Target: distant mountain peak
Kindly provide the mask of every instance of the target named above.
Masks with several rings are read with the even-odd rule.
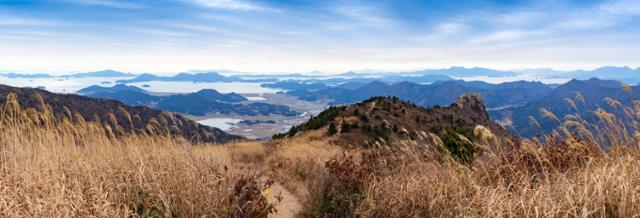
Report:
[[[215,94],[219,94],[221,93],[214,89],[203,89],[197,92],[198,93],[210,93]]]
[[[128,77],[135,76],[134,74],[121,72],[114,70],[108,69],[106,70],[96,71],[92,72],[76,73],[74,74],[64,75],[61,77],[73,77],[77,78],[94,77]]]
[[[370,82],[365,85],[367,87],[384,87],[389,86],[388,84],[381,81],[375,80],[377,81],[374,81]]]
[[[620,87],[622,86],[622,82],[614,80],[604,80],[599,78],[593,77],[585,80],[577,79],[573,79],[566,83],[560,86],[559,87],[559,88],[564,87],[575,87],[579,86],[586,89],[588,88],[605,87]]]
[[[95,85],[94,85],[78,90],[77,93],[85,95],[89,95],[99,93],[112,93],[120,91],[131,91],[141,93],[148,93],[147,91],[141,88],[135,86],[131,86],[124,84],[115,84],[114,86],[110,87],[106,87]]]
[[[356,76],[359,74],[353,71],[349,71],[344,73],[338,74],[340,76]]]
[[[633,70],[633,69],[627,66],[602,66],[604,67],[600,67],[595,70],[595,71],[608,70]]]
[[[243,80],[241,78],[232,76],[228,77],[220,74],[216,72],[212,72],[192,73],[183,72],[177,74],[173,76],[158,76],[151,74],[142,74],[132,79],[126,80],[120,80],[116,82],[121,83],[145,82],[150,81],[166,81],[183,82],[187,81],[194,82],[231,82]]]
[[[119,72],[121,71],[117,71],[112,69],[104,69],[106,70],[96,71],[94,72],[109,73],[114,73]]]

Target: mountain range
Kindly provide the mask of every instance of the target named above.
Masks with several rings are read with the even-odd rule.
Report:
[[[206,73],[193,73],[195,74],[187,73],[180,73],[174,76],[159,76],[151,74],[142,74],[132,79],[124,80],[119,80],[115,82],[119,83],[132,83],[137,82],[160,81],[169,81],[192,82],[233,82],[242,81],[242,79],[238,77],[228,77],[215,72],[208,72]]]
[[[640,83],[640,67],[635,69],[625,66],[621,67],[605,66],[590,71],[586,70],[565,71],[561,71],[550,69],[545,68],[537,69],[530,69],[518,70],[518,72],[523,73],[528,73],[537,75],[542,76],[548,78],[563,78],[580,79],[584,80],[592,78],[596,78],[608,80],[614,80],[623,81],[630,84],[636,84]]]
[[[44,115],[52,115],[57,122],[64,122],[65,119],[73,123],[90,122],[96,122],[106,127],[116,135],[124,135],[128,133],[138,133],[150,135],[164,135],[168,133],[174,136],[179,136],[195,142],[224,143],[229,141],[242,139],[242,137],[228,134],[218,129],[200,124],[175,113],[161,111],[142,106],[132,106],[113,100],[98,99],[72,94],[57,94],[38,89],[9,87],[11,86],[0,85],[0,104],[6,104],[9,94],[15,94],[17,102],[22,111],[31,113],[33,117],[39,117],[34,112]]]
[[[98,77],[102,77],[106,78],[111,77],[131,77],[136,75],[134,74],[111,70],[104,70],[102,71],[89,72],[81,73],[67,74],[56,76],[44,73],[29,74],[11,73],[0,73],[0,76],[11,78],[53,78],[57,77],[64,78],[77,78]]]
[[[410,82],[403,82],[392,84],[376,81],[365,84],[355,83],[330,87],[317,84],[300,84],[296,85],[290,84],[286,87],[291,87],[296,89],[287,92],[288,95],[295,96],[303,100],[314,101],[320,99],[327,99],[331,100],[333,104],[343,104],[352,103],[364,100],[374,96],[395,96],[406,101],[410,101],[423,106],[446,105],[454,101],[459,95],[470,93],[480,93],[486,100],[487,106],[491,108],[507,107],[527,102],[544,96],[551,92],[552,88],[540,82],[532,82],[522,81],[497,84],[493,84],[482,82],[468,82],[457,80],[455,81],[441,81],[430,84],[418,84]]]
[[[548,134],[558,126],[569,115],[576,115],[593,124],[598,123],[599,119],[596,116],[596,110],[602,109],[613,115],[620,121],[628,126],[635,125],[631,122],[627,122],[627,116],[639,116],[631,111],[640,110],[640,103],[636,100],[640,99],[640,86],[630,86],[618,81],[608,80],[602,80],[593,78],[588,80],[579,80],[575,79],[568,82],[557,87],[543,97],[528,102],[517,106],[491,111],[492,116],[496,119],[501,121],[505,126],[518,135],[524,137],[529,137]],[[543,109],[552,114],[546,114],[541,111]]]
[[[445,75],[453,77],[476,77],[480,76],[493,77],[501,77],[516,76],[520,74],[512,71],[504,71],[485,68],[477,67],[470,68],[460,67],[452,67],[445,69],[430,69],[418,71],[410,72],[406,74],[413,75]]]
[[[486,101],[486,105],[491,116],[498,121],[516,135],[528,138],[538,135],[547,135],[560,126],[563,118],[568,115],[576,115],[592,123],[598,122],[595,112],[602,109],[614,115],[631,129],[634,124],[625,120],[629,113],[639,105],[637,99],[640,99],[640,87],[626,85],[619,81],[592,78],[588,80],[572,80],[564,84],[554,85],[548,85],[538,82],[532,82],[522,81],[493,84],[483,82],[443,81],[425,85],[407,82],[403,82],[392,84],[376,81],[364,84],[359,83],[336,86],[331,86],[315,83],[310,84],[294,83],[281,83],[281,88],[289,87],[294,89],[285,93],[303,100],[313,101],[321,99],[328,99],[335,105],[349,104],[365,100],[374,96],[392,96],[424,106],[447,105],[455,101],[457,96],[470,93],[479,93]],[[551,119],[541,113],[543,109],[555,115],[559,119]],[[610,105],[620,103],[617,108]]]
[[[308,89],[314,90],[333,87],[336,86],[348,89],[353,89],[371,82],[378,81],[388,83],[394,83],[410,81],[413,83],[426,84],[442,81],[447,81],[454,80],[454,78],[444,75],[435,74],[437,75],[423,75],[413,76],[391,75],[372,77],[337,78],[315,79],[291,79],[273,82],[266,82],[261,84],[261,87],[274,88],[289,90],[300,89]]]
[[[64,75],[60,77],[64,77],[79,78],[94,77],[131,77],[136,75],[131,73],[127,73],[111,70],[102,70],[104,71],[100,71],[81,73],[79,73]]]
[[[160,95],[154,95],[139,87],[118,84],[111,87],[91,86],[78,91],[79,94],[85,95],[90,97],[117,100],[132,105],[141,105],[163,110],[198,116],[203,116],[210,113],[233,114],[254,116],[257,115],[268,115],[273,114],[287,116],[295,116],[300,114],[291,110],[287,106],[264,103],[260,102],[248,103],[243,103],[248,100],[241,95],[234,93],[223,94],[211,89],[204,89],[197,92],[186,94]]]
[[[369,82],[376,80],[392,83],[407,81],[417,83],[431,83],[437,81],[453,80],[455,78],[462,78],[485,77],[491,78],[508,77],[515,77],[521,75],[527,75],[534,76],[539,79],[580,79],[597,78],[611,80],[617,80],[632,84],[640,83],[640,68],[605,66],[592,70],[560,71],[546,68],[521,69],[508,71],[477,67],[470,68],[460,67],[454,67],[439,69],[429,69],[416,71],[394,72],[377,71],[373,72],[366,71],[356,72],[351,71],[339,74],[329,75],[321,73],[303,74],[299,73],[281,74],[246,74],[235,72],[230,76],[226,76],[214,71],[206,72],[201,71],[181,73],[173,76],[160,76],[148,73],[138,75],[111,70],[82,73],[69,74],[58,76],[43,73],[31,74],[9,73],[0,73],[0,76],[12,78],[51,78],[55,77],[70,78],[103,77],[135,77],[131,79],[118,80],[118,83],[126,83],[156,81],[205,82],[276,82],[286,80],[314,82],[320,82],[332,85],[348,82]]]

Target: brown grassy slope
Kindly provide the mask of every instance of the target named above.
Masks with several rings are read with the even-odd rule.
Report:
[[[282,146],[276,151],[281,154],[270,160],[280,177],[278,181],[288,180],[287,187],[298,190],[305,207],[299,216],[306,217],[474,217],[632,217],[640,213],[640,170],[638,163],[640,152],[635,146],[616,147],[604,150],[590,143],[571,140],[549,144],[538,144],[526,143],[520,148],[513,150],[486,151],[470,165],[466,166],[453,159],[431,159],[429,155],[423,155],[419,145],[415,147],[409,146],[347,150],[340,154],[340,149],[328,150],[317,149],[324,143],[328,147],[332,147],[328,141],[319,138],[311,142],[286,139],[275,143]],[[294,151],[310,145],[314,146],[312,155],[296,155]],[[323,163],[316,160],[336,155]]]
[[[638,139],[620,134],[618,128],[625,128],[618,124],[615,118],[602,112],[601,124],[596,124],[598,133],[593,133],[593,137],[584,137],[576,132],[568,129],[569,123],[559,125],[558,134],[536,142],[524,142],[519,146],[503,146],[504,141],[488,140],[475,140],[472,144],[481,151],[469,162],[460,162],[444,150],[425,149],[425,147],[438,147],[442,140],[435,140],[431,143],[407,143],[401,140],[391,146],[352,147],[335,146],[336,138],[342,138],[340,131],[329,137],[327,125],[316,130],[302,130],[294,136],[274,141],[270,148],[274,149],[274,153],[288,153],[270,160],[274,170],[280,177],[280,181],[286,180],[289,188],[303,190],[298,192],[305,201],[300,217],[632,217],[640,215],[640,168],[637,163],[640,158]],[[473,133],[477,139],[489,139],[495,135],[489,128],[475,127]],[[617,142],[612,147],[601,148],[598,136],[605,136]],[[290,150],[303,150],[311,146],[313,153],[298,155]],[[325,151],[317,148],[337,148]]]
[[[30,110],[23,110],[12,95],[0,108],[0,217],[221,217],[264,217],[274,209],[266,200],[261,191],[270,185],[258,180],[260,169],[256,163],[240,161],[250,159],[257,161],[265,154],[262,144],[251,142],[234,143],[216,146],[195,146],[190,142],[180,137],[173,138],[169,135],[127,134],[120,137],[110,137],[106,126],[93,122],[70,122],[68,118],[52,121],[46,114],[49,110],[40,113]]]

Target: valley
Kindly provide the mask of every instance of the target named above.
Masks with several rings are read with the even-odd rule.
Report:
[[[272,114],[268,115],[260,115],[252,116],[233,114],[229,115],[219,114],[211,114],[203,116],[187,116],[192,119],[200,122],[209,119],[216,119],[233,121],[233,125],[225,124],[221,125],[229,127],[223,130],[232,134],[239,135],[252,139],[266,140],[270,140],[272,135],[288,131],[291,127],[307,121],[310,117],[319,113],[328,106],[328,102],[323,100],[315,101],[302,101],[292,96],[280,94],[259,93],[261,94],[242,94],[247,98],[256,97],[260,97],[260,100],[253,100],[266,103],[286,106],[300,114],[296,116],[285,116]],[[214,125],[220,129],[220,126]]]

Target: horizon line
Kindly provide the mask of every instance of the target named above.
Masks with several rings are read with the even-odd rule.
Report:
[[[322,70],[300,71],[247,71],[227,69],[196,69],[170,72],[138,71],[119,70],[115,68],[105,68],[97,70],[86,70],[82,71],[78,70],[68,71],[52,71],[48,72],[44,71],[30,71],[8,70],[0,70],[0,74],[21,74],[25,75],[46,74],[50,76],[63,76],[71,74],[99,72],[104,71],[113,71],[138,75],[143,74],[166,75],[176,75],[182,73],[189,73],[193,74],[202,73],[210,73],[214,72],[224,75],[245,74],[252,75],[280,75],[291,74],[314,75],[320,74],[335,75],[351,72],[361,74],[410,73],[419,71],[438,70],[449,70],[453,68],[475,69],[475,68],[492,70],[502,72],[510,72],[522,74],[524,72],[517,72],[520,71],[546,70],[564,73],[579,71],[593,71],[604,68],[627,68],[633,70],[640,70],[640,64],[635,66],[627,65],[602,65],[597,67],[587,68],[576,68],[564,69],[549,67],[528,67],[503,69],[479,66],[473,66],[453,65],[446,67],[432,67],[405,69],[360,69],[341,71],[326,71]]]

